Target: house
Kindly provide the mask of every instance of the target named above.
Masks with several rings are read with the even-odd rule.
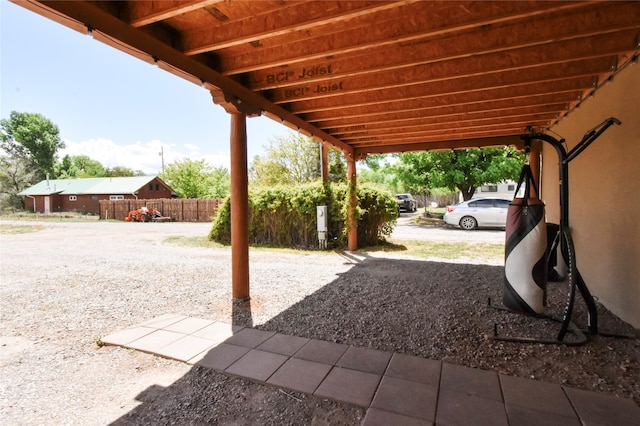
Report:
[[[506,180],[508,181],[503,181],[497,184],[486,184],[481,186],[476,189],[472,197],[472,199],[488,197],[496,197],[508,199],[512,199],[514,196],[514,191],[517,186],[517,182]]]
[[[99,214],[100,210],[99,200],[150,199],[171,198],[175,196],[175,192],[157,176],[137,176],[132,177],[79,178],[75,179],[46,179],[22,191],[18,195],[23,197],[25,209],[46,214],[53,212],[74,211]]]

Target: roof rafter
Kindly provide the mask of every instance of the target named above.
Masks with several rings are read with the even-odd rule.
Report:
[[[365,53],[369,50],[387,46],[402,44],[423,43],[425,39],[432,37],[441,37],[446,35],[534,16],[540,12],[559,11],[585,6],[577,3],[534,2],[480,2],[475,5],[477,9],[460,16],[460,20],[450,24],[431,19],[431,14],[424,14],[424,4],[416,3],[381,13],[376,21],[376,26],[372,28],[370,22],[361,24],[369,26],[365,31],[355,25],[336,33],[322,33],[313,38],[307,37],[294,41],[286,40],[286,48],[275,46],[266,49],[254,50],[223,58],[221,71],[226,75],[253,72],[261,69],[288,66],[306,61],[316,60],[342,54]],[[407,14],[413,14],[411,25],[405,23]],[[491,8],[499,6],[505,9],[496,11]]]
[[[92,29],[117,39],[120,43],[151,55],[155,61],[164,61],[182,72],[199,79],[203,82],[219,89],[226,93],[235,97],[237,102],[243,102],[269,112],[272,116],[276,116],[296,127],[341,150],[351,156],[354,150],[348,145],[336,139],[298,117],[270,102],[236,82],[224,76],[202,63],[184,55],[173,48],[157,40],[150,35],[135,28],[114,17],[95,5],[87,2],[65,2],[48,0],[37,3],[46,7],[48,11],[40,10],[46,14],[62,13]]]
[[[140,1],[131,1],[127,10],[128,14],[127,21],[134,27],[140,27],[168,19],[186,13],[206,7],[214,6],[215,4],[224,2],[226,0],[194,0],[190,1],[178,0],[163,0],[161,1],[142,2]]]

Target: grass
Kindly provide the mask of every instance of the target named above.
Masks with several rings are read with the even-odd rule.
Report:
[[[25,234],[39,231],[43,229],[43,225],[18,225],[0,224],[0,234]]]
[[[436,258],[452,260],[461,258],[483,260],[500,260],[504,258],[504,244],[498,243],[480,243],[458,242],[439,242],[423,241],[403,240],[396,243],[387,243],[382,245],[377,248],[374,247],[368,248],[364,251],[404,252],[411,255],[423,258]]]
[[[82,222],[91,221],[96,221],[99,219],[98,215],[85,214],[77,212],[66,212],[45,214],[26,212],[17,212],[15,213],[4,213],[0,216],[0,220],[9,220],[32,221],[84,221]]]
[[[179,246],[200,247],[205,248],[221,248],[226,246],[219,243],[209,240],[207,236],[197,236],[193,237],[177,236],[171,236],[164,239],[165,243],[171,244]]]
[[[397,252],[427,259],[435,258],[453,260],[462,258],[480,260],[502,260],[504,256],[504,244],[492,243],[443,242],[415,241],[404,241],[387,242],[378,246],[362,248],[358,252]],[[164,243],[182,246],[208,248],[219,248],[230,247],[209,240],[206,236],[191,237],[177,236],[166,237]],[[311,254],[332,253],[331,249],[327,251],[304,250],[289,248],[257,246],[251,246],[251,250],[260,250],[277,251],[285,253]]]

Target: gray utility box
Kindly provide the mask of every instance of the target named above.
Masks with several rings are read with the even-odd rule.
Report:
[[[327,246],[327,241],[328,219],[328,211],[327,206],[317,206],[316,210],[317,212],[317,226],[319,245],[319,249],[325,249]]]

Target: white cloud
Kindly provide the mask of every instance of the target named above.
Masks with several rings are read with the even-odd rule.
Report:
[[[165,144],[158,140],[154,140],[147,142],[138,141],[128,145],[120,145],[108,139],[101,138],[97,139],[91,139],[77,143],[65,139],[66,147],[58,152],[61,159],[64,155],[85,155],[99,162],[106,167],[112,168],[117,166],[129,168],[135,171],[140,170],[147,174],[156,174],[161,172],[163,157],[165,165],[187,158],[198,160],[204,160],[211,165],[229,167],[229,157],[228,153],[203,154],[197,146],[189,144],[180,146]],[[163,156],[159,155],[162,149]]]

